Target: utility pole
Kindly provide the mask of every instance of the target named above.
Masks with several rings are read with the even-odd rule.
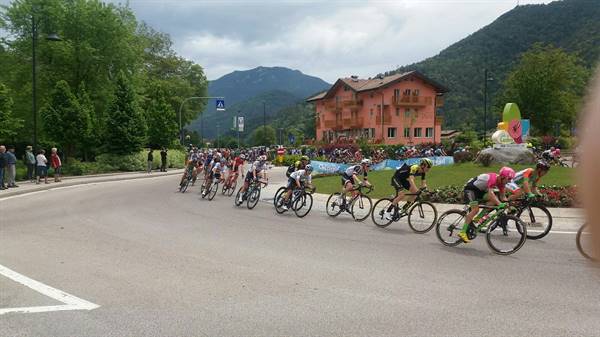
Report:
[[[263,99],[263,139],[265,143],[264,145],[266,146],[267,145],[266,142],[266,103]]]
[[[239,152],[240,148],[240,133],[239,118],[241,115],[239,109],[238,112],[236,119],[237,138],[237,142],[238,146],[237,147]]]
[[[487,130],[487,89],[488,75],[488,71],[486,68],[484,71],[484,115],[483,128],[484,126],[483,133],[483,140],[485,143],[485,139]]]

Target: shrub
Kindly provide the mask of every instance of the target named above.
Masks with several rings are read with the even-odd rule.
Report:
[[[108,154],[101,154],[96,157],[96,162],[98,163],[115,167],[118,171],[142,171],[146,169],[147,153],[143,151],[133,154],[124,155]]]
[[[82,162],[74,158],[69,158],[69,160],[64,164],[62,169],[64,175],[74,175],[72,176],[89,175],[107,173],[116,171],[118,170],[114,167],[105,163],[95,162]]]

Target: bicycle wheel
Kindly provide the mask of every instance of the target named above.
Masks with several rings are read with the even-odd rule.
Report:
[[[534,240],[540,239],[546,236],[550,231],[552,227],[553,222],[553,218],[548,210],[545,206],[540,205],[538,206],[529,206],[520,210],[517,216],[524,222],[527,227],[527,238]]]
[[[240,187],[240,188],[236,194],[234,201],[234,205],[236,206],[240,206],[243,202],[243,201],[240,202],[239,200],[241,192],[242,187]]]
[[[229,186],[228,188],[227,183],[224,183],[222,187],[222,195],[226,195],[229,189]]]
[[[219,184],[218,181],[214,183],[213,183],[210,189],[207,193],[207,196],[209,200],[213,200],[219,188]]]
[[[281,193],[277,194],[276,192],[276,198],[274,202],[274,206],[277,213],[280,214],[281,214],[287,211],[283,208],[282,209],[283,204],[280,205],[280,201],[282,203],[283,201],[284,193]]]
[[[277,209],[277,204],[279,195],[283,193],[286,189],[285,187],[280,187],[276,192],[274,198],[274,205]]]
[[[312,207],[313,201],[312,195],[307,193],[303,193],[300,197],[296,198],[292,206],[295,213],[297,217],[302,218],[306,216],[310,211]]]
[[[205,184],[203,184],[201,185],[201,189],[200,191],[202,199],[204,199],[206,196],[206,194],[204,193],[206,189],[206,188]]]
[[[371,216],[373,223],[380,228],[384,228],[388,226],[392,223],[392,219],[389,220],[385,218],[385,212],[392,206],[392,211],[396,212],[392,204],[392,199],[384,198],[377,201],[373,207],[373,212],[372,210]]]
[[[494,221],[488,228],[486,235],[486,240],[489,248],[495,253],[501,255],[509,255],[514,253],[520,249],[524,244],[527,238],[527,227],[518,217],[511,215],[503,215]]]
[[[190,183],[190,180],[188,179],[184,179],[184,180],[181,186],[180,187],[180,191],[181,193],[185,193]]]
[[[258,202],[260,197],[261,189],[254,186],[248,195],[247,206],[248,209],[252,209],[256,206]]]
[[[429,232],[435,224],[437,219],[437,210],[433,204],[429,202],[420,201],[416,203],[409,209],[408,214],[408,224],[411,229],[415,232],[421,234]]]
[[[227,196],[231,196],[235,190],[237,186],[237,179],[233,181],[230,185],[228,189]]]
[[[600,255],[592,253],[593,249],[592,236],[591,230],[586,222],[578,231],[576,237],[576,242],[577,248],[581,255],[590,260],[595,261],[600,261]]]
[[[445,212],[440,216],[435,225],[436,230],[436,234],[441,243],[447,246],[456,246],[462,243],[462,239],[458,235],[464,223],[465,211],[457,209],[452,209]]]
[[[353,200],[351,207],[351,212],[352,216],[356,221],[361,222],[368,218],[371,212],[372,202],[371,198],[365,195],[360,195]]]
[[[342,209],[339,204],[338,206],[338,202],[340,195],[340,193],[334,193],[329,196],[329,197],[326,203],[326,211],[329,216],[334,217],[338,216],[342,211]]]

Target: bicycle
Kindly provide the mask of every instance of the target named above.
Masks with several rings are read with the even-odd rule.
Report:
[[[406,216],[408,217],[408,226],[415,232],[421,234],[429,232],[434,226],[437,220],[437,208],[430,202],[422,200],[422,194],[427,191],[421,188],[418,192],[404,194],[407,196],[417,196],[413,202],[407,202],[401,209],[398,205],[392,206],[392,202],[395,197],[385,198],[381,199],[375,203],[371,216],[375,225],[381,228],[384,228]],[[385,219],[385,213],[391,206],[393,208],[392,219]]]
[[[219,179],[214,178],[214,180],[208,188],[205,185],[207,184],[202,184],[201,189],[201,193],[202,199],[203,199],[208,196],[208,200],[212,201],[216,194],[219,188]],[[204,192],[207,188],[208,191],[205,195]]]
[[[222,194],[224,195],[231,196],[235,190],[237,186],[238,175],[234,173],[234,177],[232,178],[228,178],[223,185],[222,190]]]
[[[278,197],[275,202],[275,209],[278,214],[281,214],[287,211],[281,206],[286,205],[290,209],[292,209],[297,217],[302,218],[306,216],[310,211],[312,207],[313,201],[312,193],[314,193],[315,189],[308,188],[304,186],[300,188],[294,188],[291,196],[285,204],[283,200],[284,193],[280,193]]]
[[[590,231],[589,224],[585,223],[585,224],[581,226],[577,233],[576,238],[576,242],[577,248],[581,255],[588,259],[592,261],[600,261],[600,255],[594,254],[590,246],[592,246],[592,234]]]
[[[471,221],[467,233],[468,237],[471,241],[476,238],[479,231],[488,223],[490,224],[485,232],[487,244],[491,251],[500,255],[509,255],[514,253],[520,249],[524,244],[527,238],[527,226],[516,216],[507,214],[507,210],[485,205],[480,205],[479,208],[491,209],[488,220],[476,226]],[[441,243],[447,246],[454,247],[464,242],[458,235],[463,225],[465,217],[471,207],[467,206],[463,209],[452,209],[445,212],[440,216],[436,224],[436,234]]]
[[[338,206],[338,201],[340,197],[341,193],[337,192],[330,195],[326,204],[326,212],[331,217],[337,217],[341,212],[345,211],[351,214],[355,221],[363,221],[368,217],[371,212],[372,205],[372,201],[370,197],[366,195],[373,190],[373,186],[366,187],[361,184],[358,188],[353,188],[350,192],[354,194],[349,201],[345,195],[342,199],[342,204]],[[362,191],[366,188],[366,192]]]
[[[186,170],[186,175],[182,182],[180,184],[179,191],[184,194],[189,186],[189,185],[193,178],[193,173],[192,175],[193,170],[187,169]]]
[[[533,230],[535,231],[528,230],[527,237],[528,239],[537,240],[546,236],[552,228],[553,220],[552,216],[548,209],[543,205],[538,203],[538,200],[525,198],[521,198],[513,201],[515,210],[508,214],[514,214],[522,220],[529,229],[538,227],[542,227],[538,230]]]
[[[252,209],[256,206],[258,202],[260,197],[261,189],[262,185],[267,185],[267,182],[261,181],[257,179],[252,181],[249,185],[247,190],[243,193],[241,203],[239,199],[242,187],[238,190],[234,202],[235,206],[239,206],[245,201],[247,201],[247,208]]]

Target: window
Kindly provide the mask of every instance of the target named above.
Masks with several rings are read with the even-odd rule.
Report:
[[[396,136],[396,130],[398,129],[394,128],[388,128],[387,131],[387,137],[390,138],[395,138]]]
[[[433,128],[426,128],[426,138],[433,138]]]
[[[394,95],[395,97],[399,97],[400,95],[400,89],[394,89]]]
[[[376,129],[372,128],[370,130],[370,136],[371,138],[375,138],[375,130]]]
[[[414,137],[416,138],[418,138],[422,137],[422,128],[415,128],[414,131]]]
[[[328,133],[327,131],[323,131],[322,134],[322,140],[327,141],[328,141]]]
[[[405,118],[409,118],[411,117],[410,110],[409,108],[406,108],[404,116]]]
[[[410,138],[410,128],[404,128],[404,138]]]
[[[403,94],[406,96],[410,96],[411,92],[411,90],[409,89],[405,89]]]
[[[367,128],[363,129],[362,136],[362,137],[367,138],[369,138],[369,130],[370,129]]]
[[[400,108],[396,108],[396,116],[399,116],[400,112]]]
[[[419,96],[419,89],[414,89],[413,92],[413,96]]]

